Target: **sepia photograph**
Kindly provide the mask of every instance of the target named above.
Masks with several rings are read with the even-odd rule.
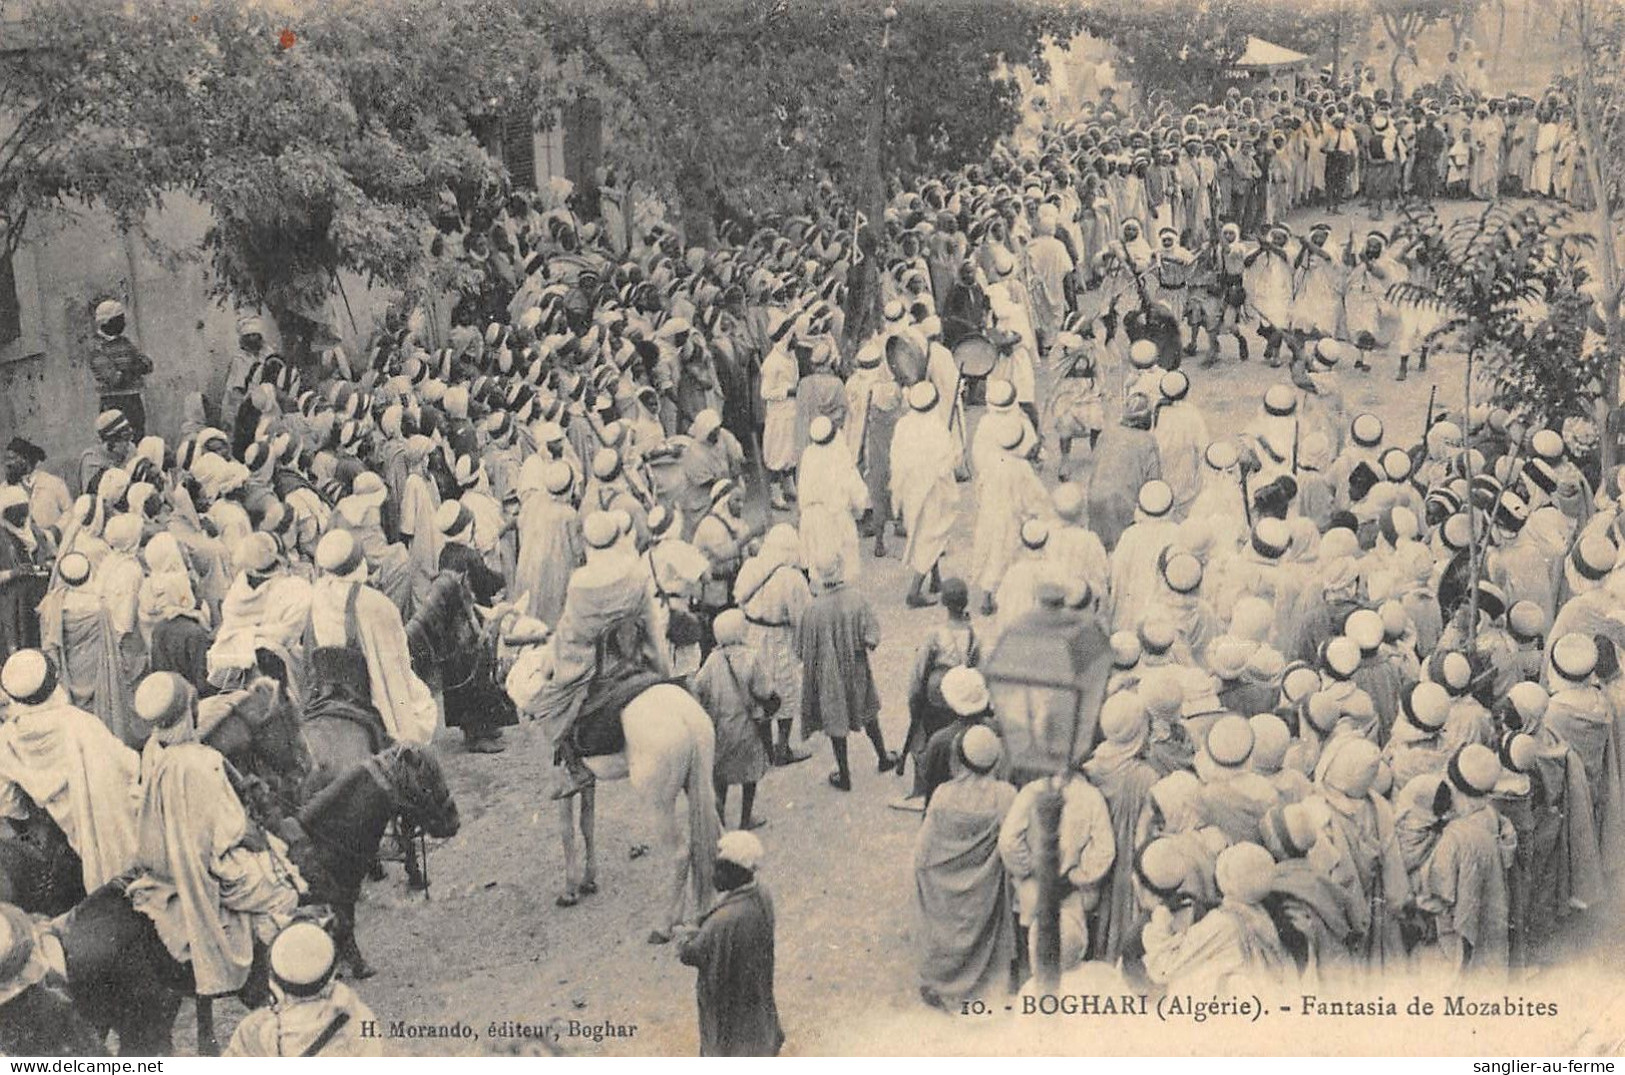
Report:
[[[147,1072],[195,1058],[1090,1057],[1115,1070],[1167,1057],[1467,1057],[1476,1071],[1609,1072],[1625,1042],[1625,1],[1585,0],[0,0],[0,1052],[9,1070]]]

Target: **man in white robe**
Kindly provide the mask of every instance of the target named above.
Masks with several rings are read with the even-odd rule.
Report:
[[[1113,630],[1135,630],[1161,591],[1160,561],[1163,550],[1176,542],[1180,525],[1171,517],[1174,496],[1168,485],[1160,480],[1151,480],[1141,487],[1134,521],[1123,533],[1111,555],[1111,598]]]
[[[1246,428],[1240,438],[1246,454],[1243,466],[1252,471],[1249,482],[1251,488],[1257,489],[1283,475],[1291,475],[1294,441],[1299,433],[1296,415],[1298,404],[1297,393],[1288,385],[1275,385],[1266,391],[1263,401],[1263,414]]]
[[[150,918],[171,956],[190,965],[199,996],[216,996],[240,991],[248,979],[256,940],[267,944],[291,919],[304,885],[279,839],[260,830],[247,815],[227,777],[223,756],[199,741],[195,692],[179,675],[162,671],[148,676],[135,691],[136,714],[153,727],[141,756],[141,801],[137,819],[135,864],[141,872],[127,887],[132,907]]]
[[[1048,548],[1051,532],[1048,520],[1032,517],[1022,523],[1019,532],[1020,545],[1010,565],[1005,572],[995,596],[996,612],[990,629],[980,643],[990,652],[997,646],[998,641],[1011,626],[1039,606],[1039,587],[1046,584],[1064,587],[1065,581]]]
[[[1071,608],[1083,605],[1103,606],[1108,599],[1110,567],[1108,555],[1099,537],[1087,525],[1085,492],[1077,483],[1066,482],[1056,487],[1051,494],[1056,520],[1051,524],[1048,548],[1059,578],[1067,588],[1067,603]]]
[[[974,585],[983,591],[982,613],[989,616],[995,611],[997,590],[1020,544],[1020,528],[1027,519],[1050,515],[1050,499],[1027,457],[1034,443],[1028,438],[1026,425],[1013,414],[984,420],[985,424],[997,422],[997,443],[1002,449],[977,476],[977,516],[973,536],[971,573]]]
[[[563,460],[544,461],[541,456],[532,456],[520,470],[519,550],[514,583],[509,589],[516,594],[530,596],[525,613],[550,625],[556,624],[563,607],[570,574],[583,558],[580,518],[569,498],[575,475]]]
[[[1014,258],[1000,247],[994,252],[992,278],[987,288],[995,342],[1000,344],[1000,354],[992,375],[1009,381],[1015,389],[1017,403],[1036,422],[1036,381],[1035,366],[1038,344],[1025,293],[1015,275],[1016,269]]]
[[[1370,231],[1360,252],[1344,251],[1344,260],[1349,269],[1344,286],[1344,304],[1345,332],[1362,354],[1354,363],[1356,369],[1368,369],[1366,354],[1394,343],[1399,327],[1399,318],[1387,294],[1394,284],[1409,278],[1404,267],[1390,255],[1387,236],[1379,231]]]
[[[488,567],[502,575],[510,593],[515,574],[516,543],[513,534],[515,528],[507,516],[502,504],[494,495],[484,466],[477,458],[465,455],[458,459],[454,473],[460,489],[459,503],[469,511],[473,518],[472,546]]]
[[[25,649],[11,655],[0,672],[0,684],[8,699],[6,718],[0,726],[0,818],[26,820],[28,803],[50,815],[80,859],[85,892],[92,892],[127,869],[135,855],[135,801],[132,795],[139,772],[139,756],[119,740],[95,716],[73,706],[58,685],[56,670],[40,650]]]
[[[1173,989],[1229,995],[1277,987],[1289,979],[1294,967],[1262,902],[1274,883],[1276,865],[1268,851],[1254,843],[1242,843],[1227,848],[1216,857],[1215,880],[1224,902],[1194,923],[1185,927],[1161,905],[1154,910],[1143,932],[1146,971],[1151,980]]]
[[[1300,355],[1296,340],[1288,334],[1293,295],[1294,274],[1292,260],[1287,251],[1290,234],[1283,224],[1272,224],[1259,239],[1257,248],[1244,258],[1243,280],[1248,302],[1259,319],[1259,331],[1266,339],[1265,360],[1272,367],[1280,365],[1279,353],[1284,342],[1289,347],[1294,367]]]
[[[1174,495],[1174,516],[1182,520],[1202,489],[1202,457],[1209,443],[1208,426],[1201,409],[1188,399],[1190,385],[1188,377],[1180,370],[1163,373],[1158,386],[1161,402],[1155,414],[1153,432],[1158,448],[1161,480],[1167,483]]]
[[[875,539],[874,548],[876,557],[885,555],[885,532],[896,510],[890,495],[891,448],[901,402],[901,390],[885,358],[900,346],[923,361],[923,349],[907,336],[900,336],[883,348],[866,347],[858,353],[856,368],[846,381],[847,420],[841,431],[849,454],[866,483],[870,508],[869,524]]]
[[[1068,307],[1064,281],[1074,267],[1074,262],[1064,243],[1056,237],[1059,221],[1059,212],[1056,206],[1045,204],[1039,207],[1034,227],[1034,237],[1027,247],[1026,253],[1031,304],[1037,343],[1042,352],[1047,349],[1064,322]]]
[[[987,380],[985,393],[987,409],[983,417],[977,424],[970,441],[970,461],[973,472],[978,475],[991,467],[1004,450],[998,441],[1006,429],[1006,422],[997,416],[1010,415],[1017,424],[1021,425],[1033,444],[1037,442],[1037,431],[1025,411],[1018,408],[1015,387],[1008,381],[993,376]]]
[[[304,652],[304,636],[311,609],[311,584],[285,571],[273,539],[269,534],[255,533],[241,543],[234,558],[239,571],[222,605],[220,628],[206,658],[209,682],[226,689],[244,686],[254,673],[257,652],[262,649],[282,653],[297,662]]]
[[[1313,340],[1325,337],[1339,337],[1342,327],[1342,306],[1347,268],[1344,264],[1341,246],[1330,239],[1330,225],[1318,221],[1310,230],[1308,237],[1301,245],[1294,259],[1294,288],[1289,317],[1290,328],[1302,338]]]
[[[542,660],[551,669],[527,690],[513,695],[520,708],[537,715],[551,753],[563,764],[555,776],[554,799],[565,799],[593,785],[595,777],[582,758],[571,733],[595,682],[603,677],[624,675],[638,668],[665,677],[671,674],[664,637],[667,619],[659,605],[644,562],[629,546],[615,514],[595,511],[582,525],[587,554],[585,563],[571,574],[563,611]]]
[[[946,550],[948,537],[958,518],[959,492],[954,473],[957,457],[949,430],[939,416],[939,401],[934,384],[928,379],[910,387],[907,394],[908,412],[897,421],[893,434],[890,477],[892,497],[903,520],[907,536],[903,556],[912,576],[906,600],[911,608],[931,603],[923,591],[927,578],[937,576],[937,565]]]
[[[836,429],[827,417],[820,415],[812,420],[809,429],[810,442],[802,453],[798,470],[798,492],[800,515],[800,532],[805,553],[811,562],[820,562],[829,556],[839,556],[844,566],[843,577],[850,581],[861,571],[856,517],[869,505],[868,490],[845,445],[837,439]]]
[[[394,740],[426,744],[433,737],[439,713],[431,690],[413,671],[405,629],[398,608],[380,592],[367,585],[367,565],[361,550],[347,531],[335,531],[324,537],[317,550],[316,564],[321,574],[312,588],[309,617],[309,636],[312,647],[339,646],[360,650],[367,662],[372,702]]]

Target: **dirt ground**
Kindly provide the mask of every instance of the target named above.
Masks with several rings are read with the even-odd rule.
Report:
[[[510,729],[505,755],[465,755],[452,735],[439,740],[464,823],[458,836],[430,849],[430,896],[408,893],[398,865],[385,882],[368,885],[359,909],[359,942],[380,973],[357,988],[382,1021],[434,1028],[462,1023],[476,1038],[389,1038],[386,1052],[413,1055],[546,1054],[695,1054],[698,1045],[691,970],[678,964],[674,947],[649,945],[661,865],[651,856],[633,858],[633,846],[653,840],[653,818],[626,783],[602,785],[599,794],[599,893],[566,910],[554,906],[563,870],[555,807],[545,796],[545,754],[531,728]],[[852,738],[854,789],[843,795],[824,783],[833,763],[825,739],[813,740],[814,761],[771,771],[760,788],[757,810],[770,821],[760,833],[769,854],[762,874],[777,910],[777,997],[790,1054],[1299,1052],[1485,1052],[1517,1033],[1515,1052],[1612,1052],[1625,1036],[1625,1013],[1601,1011],[1596,967],[1623,954],[1617,907],[1596,910],[1576,929],[1596,942],[1596,952],[1561,975],[1545,975],[1520,987],[1531,999],[1562,999],[1560,1018],[1510,1021],[1469,1019],[1384,1022],[1374,1037],[1370,1021],[1275,1018],[1264,1035],[1235,1020],[1196,1025],[1131,1019],[1033,1019],[996,1011],[984,1018],[944,1015],[923,1007],[917,996],[911,947],[912,851],[920,816],[887,808],[910,781],[876,773],[868,742]],[[893,540],[887,558],[874,560],[866,542],[861,585],[879,613],[885,639],[873,656],[888,746],[900,746],[907,722],[903,693],[915,648],[942,612],[905,609],[901,540]],[[1402,387],[1393,384],[1393,360],[1382,357],[1371,374],[1345,369],[1336,375],[1349,414],[1375,411],[1401,444],[1417,439],[1432,384],[1441,406],[1461,406],[1461,359],[1443,355]],[[1192,365],[1192,400],[1205,411],[1214,435],[1238,432],[1257,412],[1262,390],[1284,377],[1262,365],[1256,343],[1252,363],[1201,370]],[[963,485],[961,517],[943,574],[964,570],[975,507],[970,485]],[[1335,235],[1362,234],[1372,224],[1361,214],[1334,219]],[[1402,1005],[1416,991],[1409,982],[1383,981],[1380,989]],[[593,1036],[605,1024],[636,1028],[631,1036]],[[222,1041],[239,1012],[222,1004]],[[728,820],[738,821],[736,792]]]

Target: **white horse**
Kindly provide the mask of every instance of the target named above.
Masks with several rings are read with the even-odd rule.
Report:
[[[623,753],[586,759],[598,782],[626,779],[654,805],[660,817],[657,847],[669,870],[660,916],[648,939],[650,943],[665,944],[684,917],[685,880],[691,890],[695,916],[707,909],[714,895],[712,861],[721,826],[711,779],[716,746],[711,718],[695,698],[676,684],[659,684],[646,689],[623,708],[620,718],[626,744]],[[561,802],[559,811],[567,887],[555,902],[567,908],[597,891],[595,830],[596,784]],[[678,802],[679,792],[688,800],[686,842]],[[585,848],[584,869],[575,838],[577,822]]]

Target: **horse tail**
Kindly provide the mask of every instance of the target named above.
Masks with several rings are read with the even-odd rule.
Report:
[[[691,887],[695,898],[696,917],[708,910],[715,894],[712,870],[716,846],[720,836],[721,823],[716,806],[716,796],[712,781],[715,758],[715,738],[713,725],[702,705],[690,695],[694,712],[684,721],[688,727],[689,755],[683,784],[689,815],[689,859]]]

